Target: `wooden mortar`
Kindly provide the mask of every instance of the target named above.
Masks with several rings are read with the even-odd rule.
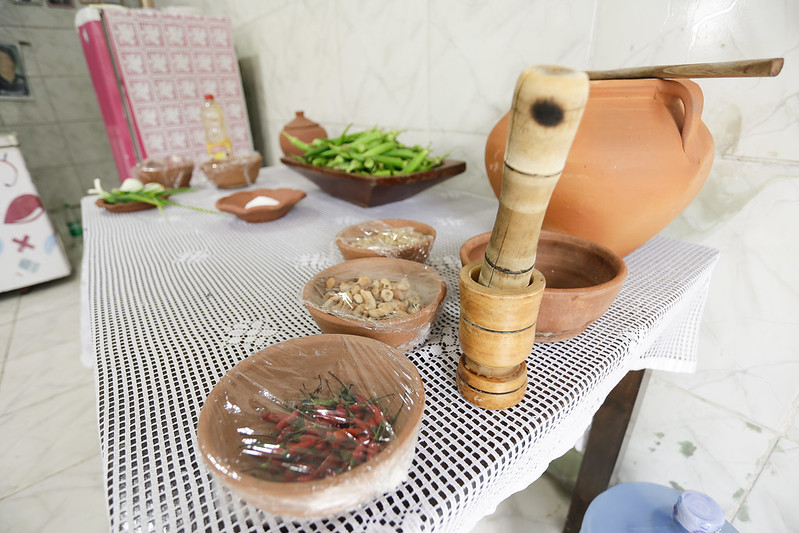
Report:
[[[561,174],[588,97],[589,85],[586,73],[555,66],[535,66],[524,69],[517,82],[510,117],[499,207],[484,259],[464,266],[459,277],[461,302],[460,307],[459,339],[463,353],[457,371],[458,388],[462,395],[473,404],[490,409],[501,409],[517,404],[524,395],[527,382],[525,361],[531,352],[535,335],[535,324],[545,284],[543,276],[534,267],[541,226],[553,190]]]

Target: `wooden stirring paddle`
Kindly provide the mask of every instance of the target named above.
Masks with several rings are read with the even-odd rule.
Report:
[[[711,78],[734,77],[773,77],[779,75],[784,63],[784,58],[770,58],[766,59],[745,60],[725,62],[686,64],[626,68],[608,70],[586,71],[590,80],[629,79],[652,78]]]

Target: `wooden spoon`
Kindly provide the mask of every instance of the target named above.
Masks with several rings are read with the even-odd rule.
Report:
[[[784,63],[784,58],[769,58],[726,62],[687,64],[624,68],[619,69],[592,71],[586,71],[590,80],[627,79],[654,78],[711,78],[734,77],[773,77],[779,75]]]

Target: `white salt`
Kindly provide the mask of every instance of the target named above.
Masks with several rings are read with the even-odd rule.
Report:
[[[265,196],[257,196],[254,198],[245,205],[245,209],[249,209],[257,207],[266,206],[274,206],[279,205],[279,201],[271,197]]]

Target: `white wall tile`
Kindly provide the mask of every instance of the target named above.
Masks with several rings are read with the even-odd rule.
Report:
[[[590,49],[594,0],[571,0],[553,3],[517,0],[498,3],[469,0],[435,0],[430,2],[430,98],[431,128],[462,133],[479,133],[487,135],[498,120],[510,108],[516,80],[524,67],[537,64],[557,64],[574,68],[586,68]]]
[[[28,35],[31,45],[31,50],[39,70],[39,75],[46,77],[60,75],[77,75],[88,76],[88,69],[78,34],[74,28],[59,29],[45,28],[28,28]]]
[[[64,165],[69,164],[70,160],[66,141],[57,123],[45,123],[41,124],[19,125],[11,127],[4,127],[4,131],[13,131],[17,133],[21,149],[28,169],[33,170],[47,166]]]
[[[37,76],[27,76],[28,86],[33,97],[29,99],[17,100],[0,100],[0,122],[9,129],[19,124],[36,124],[52,122],[56,121],[55,112],[46,92],[45,79]]]
[[[239,58],[258,57],[263,74],[265,112],[269,119],[286,123],[294,118],[295,111],[304,109],[307,115],[320,123],[339,120],[342,106],[339,77],[340,71],[337,50],[336,24],[330,22],[336,20],[335,2],[331,0],[323,0],[311,2],[295,2],[271,16],[257,19],[241,28],[234,37]]]
[[[74,20],[77,9],[59,8],[52,8],[47,6],[47,0],[41,0],[41,6],[19,6],[23,9],[18,10],[19,19],[21,24],[28,27],[69,29],[74,27]],[[76,7],[82,7],[79,0],[75,0]]]
[[[393,128],[424,129],[428,127],[428,25],[426,0],[393,0],[386,2],[374,2],[361,0],[353,2],[337,2],[335,27],[337,32],[339,75],[342,108],[338,119]]]
[[[796,22],[799,18],[799,4],[786,0],[693,0],[682,2],[659,0],[648,2],[646,10],[633,9],[630,0],[599,0],[591,68],[612,68],[636,66],[742,60],[782,56],[786,58],[786,66],[778,77],[766,79],[719,79],[698,81],[705,94],[705,111],[703,118],[714,136],[722,140],[721,148],[724,152],[741,156],[797,160],[795,139],[799,136],[799,103],[795,89],[799,83],[799,34],[796,30]]]
[[[84,163],[102,161],[107,159],[111,150],[104,124],[99,116],[91,116],[78,121],[62,122],[61,126],[67,141],[71,162],[79,166]],[[95,120],[84,120],[86,118],[95,118]]]
[[[715,269],[700,331],[699,360],[700,372],[694,375],[674,375],[663,378],[709,401],[722,399],[727,407],[776,431],[782,428],[796,398],[796,381],[799,371],[795,339],[799,336],[799,315],[795,312],[799,298],[799,272],[795,267],[795,258],[799,257],[799,244],[787,228],[799,227],[799,172],[784,177],[785,166],[740,166],[741,174],[723,183],[730,195],[714,195],[713,185],[687,211],[685,217],[696,213],[711,224],[714,215],[724,222],[712,229],[705,229],[700,242],[720,250],[720,259]],[[704,205],[713,210],[709,214],[700,212]]]
[[[58,121],[72,121],[101,120],[102,118],[92,82],[90,78],[85,76],[56,76],[44,78],[44,85],[47,91],[49,101]]]

